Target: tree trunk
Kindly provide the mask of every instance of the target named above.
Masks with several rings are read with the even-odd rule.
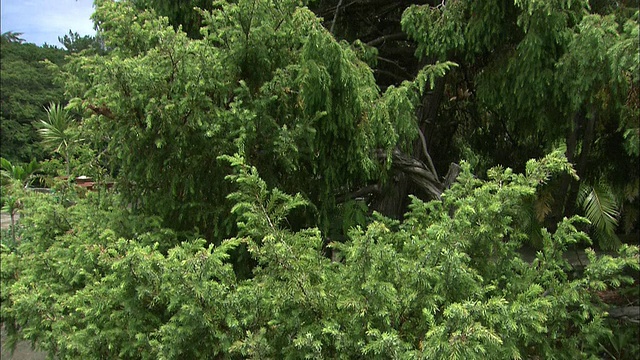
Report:
[[[11,209],[10,215],[11,225],[11,229],[12,239],[14,244],[16,243],[15,224],[15,213],[14,209]]]
[[[413,151],[409,154],[405,154],[396,148],[392,154],[392,163],[393,175],[380,195],[374,201],[373,209],[391,218],[400,219],[407,210],[408,202],[408,196],[411,192],[423,200],[439,200],[442,192],[452,184],[460,170],[458,164],[451,164],[444,184],[439,177],[428,149],[428,140],[423,136],[427,128],[436,118],[438,109],[443,98],[445,83],[445,78],[438,78],[433,89],[424,95],[421,106],[417,110],[417,115],[419,138],[413,143]],[[380,150],[376,155],[381,162],[386,160],[386,153]]]
[[[66,175],[68,176],[72,175],[70,173],[70,166],[69,153],[68,148],[65,152],[65,159],[66,171]]]

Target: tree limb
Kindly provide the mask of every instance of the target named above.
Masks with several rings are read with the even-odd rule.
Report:
[[[372,40],[366,43],[366,45],[371,46],[376,46],[385,42],[385,41],[398,40],[404,40],[406,39],[406,35],[404,33],[400,32],[401,33],[395,33],[382,36]]]
[[[367,195],[372,194],[380,194],[382,190],[380,184],[373,184],[368,186],[367,186],[346,194],[341,195],[336,198],[336,202],[341,203],[353,199]]]
[[[432,198],[439,200],[443,190],[443,186],[437,177],[424,163],[405,154],[396,148],[392,153],[392,167],[393,167],[406,174],[410,180]],[[386,153],[382,150],[377,150],[377,158],[381,160],[386,160]]]
[[[426,140],[422,131],[418,126],[418,133],[421,140],[423,152],[427,160],[430,169],[437,179],[438,175],[430,155],[427,149],[427,147]]]

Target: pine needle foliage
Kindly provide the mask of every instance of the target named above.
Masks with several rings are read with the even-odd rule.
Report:
[[[570,277],[571,266],[562,255],[570,245],[591,240],[575,227],[586,220],[578,217],[562,221],[554,233],[541,230],[544,246],[531,263],[522,260],[516,251],[528,235],[515,219],[539,186],[570,167],[559,151],[539,160],[529,161],[525,175],[501,168],[492,169],[484,181],[472,175],[469,164],[463,164],[458,183],[444,193],[442,200],[426,203],[414,198],[403,222],[378,216],[369,226],[352,228],[346,242],[329,244],[335,255],[333,260],[324,255],[323,237],[317,227],[293,231],[285,224],[288,211],[307,204],[303,198],[269,187],[241,155],[222,157],[235,171],[227,178],[238,187],[229,197],[238,221],[239,234],[215,247],[202,239],[178,240],[175,232],[162,227],[159,219],[111,211],[121,201],[116,197],[91,195],[66,208],[52,198],[36,194],[26,198],[22,241],[16,250],[2,249],[2,321],[8,328],[9,345],[20,339],[33,340],[39,348],[61,358],[175,359],[192,358],[290,358],[455,359],[594,358],[602,351],[600,344],[610,337],[606,309],[595,293],[633,281],[628,271],[638,271],[638,247],[622,246],[617,257],[599,256],[588,250],[590,262],[582,272]],[[229,254],[239,246],[246,246],[257,265],[249,279],[236,278]]]

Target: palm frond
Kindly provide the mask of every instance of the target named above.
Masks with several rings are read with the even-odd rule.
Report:
[[[594,234],[602,248],[613,248],[619,243],[615,231],[618,225],[620,216],[620,208],[619,203],[611,187],[604,183],[599,183],[593,186],[582,183],[580,187],[579,194],[577,200],[584,212],[585,217],[590,220]]]
[[[548,191],[543,191],[539,192],[534,202],[534,207],[536,219],[541,223],[545,220],[547,216],[551,213],[552,209],[552,205],[554,200],[551,192],[547,190]]]
[[[0,157],[0,175],[2,180],[1,182],[3,186],[15,181],[22,186],[28,185],[33,179],[35,173],[39,171],[41,167],[39,163],[34,159],[29,163],[24,165],[14,165],[6,159]]]
[[[68,130],[71,126],[73,121],[66,110],[59,104],[51,103],[47,110],[47,120],[40,120],[38,132],[42,138],[43,145],[54,150],[59,153],[61,148],[66,149],[73,140],[71,135]]]

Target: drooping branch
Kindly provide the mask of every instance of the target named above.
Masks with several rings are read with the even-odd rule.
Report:
[[[372,194],[380,194],[382,190],[380,184],[372,184],[359,189],[349,193],[341,195],[336,197],[336,202],[340,203]]]
[[[110,119],[114,119],[114,116],[110,109],[105,106],[97,106],[92,104],[88,104],[87,107],[95,113],[106,117]]]
[[[389,77],[393,78],[400,82],[406,80],[406,78],[392,72],[380,69],[374,69],[374,73],[379,74],[385,75]]]
[[[378,56],[377,59],[378,61],[383,62],[389,64],[403,73],[404,77],[405,75],[407,79],[409,79],[413,77],[404,67],[400,66],[398,62],[396,61],[391,60],[384,57]]]
[[[449,168],[447,174],[444,179],[443,185],[444,189],[449,189],[453,184],[457,178],[460,173],[461,169],[460,165],[459,165],[455,163],[450,163]]]

